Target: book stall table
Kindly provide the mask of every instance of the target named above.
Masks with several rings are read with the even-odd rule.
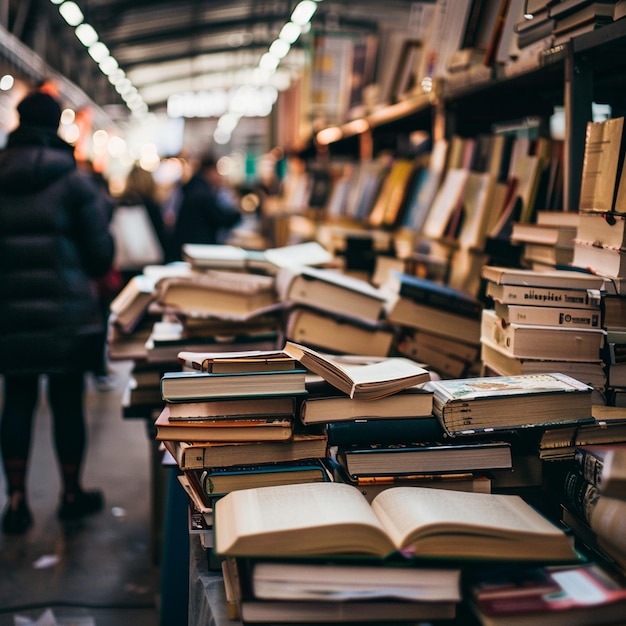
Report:
[[[237,620],[232,620],[228,617],[223,577],[220,572],[209,570],[207,564],[207,556],[198,536],[190,535],[189,548],[189,597],[188,620],[189,626],[241,626],[241,622]]]

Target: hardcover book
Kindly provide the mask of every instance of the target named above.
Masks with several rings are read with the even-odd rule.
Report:
[[[461,434],[492,429],[518,428],[562,422],[573,422],[590,419],[592,412],[591,387],[561,373],[537,374],[513,376],[498,376],[432,381],[426,384],[425,388],[434,391],[433,413],[442,421],[443,427],[451,434]]]
[[[215,502],[214,520],[217,553],[224,556],[262,556],[302,558],[308,556],[337,555],[366,555],[383,558],[401,551],[416,558],[458,558],[482,560],[576,561],[576,554],[567,535],[518,496],[411,487],[395,487],[384,490],[370,504],[355,486],[342,483],[329,482],[300,485],[286,485],[231,492]]]
[[[479,300],[458,289],[423,278],[404,273],[392,272],[391,276],[385,284],[385,287],[404,297],[412,300],[417,303],[428,305],[439,310],[443,310],[460,315],[466,315],[471,318],[478,319],[483,306]]]
[[[302,433],[295,429],[292,438],[276,441],[238,441],[210,442],[164,440],[163,444],[172,455],[182,470],[197,469],[210,467],[239,465],[247,463],[257,463],[288,462],[312,458],[325,458],[327,448],[327,435],[323,432],[312,432]]]
[[[480,337],[482,343],[486,343],[508,355],[520,358],[528,358],[552,360],[593,361],[600,359],[605,342],[605,331],[600,328],[589,328],[510,323],[504,323],[494,310],[484,309]]]
[[[407,443],[388,446],[375,445],[363,446],[340,446],[337,452],[337,459],[344,467],[350,477],[367,476],[387,476],[426,473],[442,473],[461,472],[496,469],[510,469],[512,465],[510,443],[489,441],[491,442],[442,444],[438,443]]]
[[[210,400],[183,402],[165,402],[169,412],[169,421],[175,421],[180,420],[187,421],[215,419],[233,419],[243,417],[296,417],[296,396],[292,394],[287,395],[219,398]]]
[[[484,266],[481,273],[484,279],[499,285],[510,285],[540,287],[547,287],[555,289],[590,289],[601,290],[606,289],[606,278],[578,270],[556,270],[536,271],[525,269],[494,266]]]
[[[432,306],[419,303],[407,297],[399,296],[389,305],[386,315],[386,319],[390,323],[431,333],[443,335],[448,338],[471,344],[478,345],[480,341],[480,318],[468,316]]]
[[[351,398],[346,394],[341,394],[333,387],[329,385],[324,385],[321,391],[314,389],[315,386],[308,385],[309,393],[304,399],[300,406],[300,418],[303,424],[327,423],[338,421],[346,421],[370,419],[405,418],[414,418],[422,416],[428,416],[432,414],[432,392],[428,392],[417,386],[406,389],[385,397],[369,400],[362,400]]]
[[[268,371],[264,372],[237,372],[219,373],[188,371],[165,372],[161,379],[161,391],[163,400],[167,402],[185,402],[218,398],[245,396],[271,396],[291,394],[306,394],[305,379],[306,369],[297,369]]]
[[[221,419],[200,421],[170,421],[168,417],[169,409],[165,406],[154,423],[156,430],[155,439],[159,441],[170,440],[199,442],[238,441],[261,441],[266,440],[279,441],[291,439],[293,433],[293,420],[289,418],[266,417],[256,418]]]
[[[546,567],[543,576],[536,574],[531,578],[527,573],[525,580],[516,569],[501,572],[499,597],[486,597],[484,581],[475,581],[471,588],[472,606],[482,625],[489,626],[520,626],[531,623],[540,626],[570,626],[574,624],[609,624],[619,622],[626,607],[626,589],[620,581],[595,562],[569,567]]]
[[[256,371],[272,371],[297,369],[297,361],[280,350],[258,350],[215,352],[199,352],[183,350],[179,352],[177,359],[182,366],[189,369],[203,372],[222,373]]]
[[[302,267],[282,268],[276,277],[276,288],[279,298],[283,303],[304,305],[337,314],[361,318],[370,321],[378,321],[382,316],[387,298],[385,293],[364,280],[353,277],[336,270]]]
[[[600,307],[596,310],[591,310],[563,307],[537,307],[530,305],[521,305],[505,304],[495,301],[494,308],[496,315],[507,323],[538,325],[564,327],[591,328],[599,328],[601,319]]]
[[[189,277],[170,277],[161,279],[157,284],[155,301],[166,310],[173,310],[192,315],[204,316],[231,314],[237,315],[263,310],[279,305],[273,277],[241,272],[209,270],[203,273]]]
[[[597,310],[600,305],[602,295],[600,291],[595,289],[564,289],[548,287],[536,287],[528,285],[499,285],[488,281],[485,288],[486,295],[496,301],[505,304],[513,304],[554,307],[561,306],[572,308],[581,308]]]
[[[577,447],[574,454],[574,460],[585,479],[596,486],[600,494],[610,497],[626,499],[626,443],[613,443],[615,444],[593,445]]]
[[[267,486],[331,481],[331,475],[320,459],[305,459],[296,461],[224,466],[219,466],[194,470],[185,470],[192,484],[196,485],[206,503],[212,502],[214,498],[220,497],[232,491]]]
[[[330,350],[334,353],[353,354],[362,354],[372,356],[387,356],[391,350],[394,338],[394,333],[391,327],[383,323],[367,324],[357,318],[334,314],[330,315],[325,312],[296,305],[288,314],[285,331],[285,339],[298,343],[302,343],[323,350]]]
[[[134,275],[111,302],[110,307],[110,311],[113,315],[112,319],[114,324],[125,334],[129,334],[133,333],[147,312],[149,305],[155,298],[155,281],[150,278],[143,275]]]

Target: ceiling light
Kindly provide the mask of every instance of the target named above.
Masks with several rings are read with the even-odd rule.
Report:
[[[117,61],[113,56],[109,56],[99,63],[100,70],[106,75],[108,76],[112,73],[117,70],[119,66]]]
[[[302,28],[298,25],[293,22],[287,22],[282,28],[279,34],[280,39],[292,44],[296,41],[302,32]]]
[[[89,24],[83,23],[76,26],[75,33],[80,42],[87,48],[95,44],[98,40],[98,35],[94,28]]]
[[[75,2],[67,1],[59,6],[59,12],[61,15],[69,25],[75,27],[79,25],[83,20],[84,16],[81,10]]]
[[[269,49],[269,52],[276,57],[280,59],[284,58],[290,50],[290,44],[284,40],[279,38],[272,43]]]
[[[311,19],[317,8],[317,3],[312,0],[301,0],[295,8],[291,16],[291,21],[300,26],[302,26],[310,22]]]
[[[97,42],[88,48],[88,53],[96,63],[102,63],[106,58],[110,56],[110,52],[108,48],[103,42]]]
[[[259,66],[262,70],[269,71],[269,72],[274,71],[277,67],[279,63],[279,59],[273,55],[268,52],[264,54],[261,58],[259,62]]]
[[[8,91],[12,88],[14,84],[14,80],[13,76],[9,74],[6,74],[0,78],[0,90],[4,91]]]

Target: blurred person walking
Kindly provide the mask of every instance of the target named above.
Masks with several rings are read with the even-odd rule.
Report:
[[[217,168],[217,163],[213,155],[205,155],[196,167],[192,164],[192,175],[180,186],[179,203],[175,210],[176,216],[174,231],[174,253],[178,260],[182,259],[182,246],[186,243],[212,244],[223,243],[223,232],[231,229],[241,221],[242,215],[236,206],[230,199]]]
[[[0,448],[8,498],[2,521],[3,532],[13,534],[25,533],[32,524],[27,491],[27,472],[40,375],[47,375],[48,398],[53,418],[53,440],[63,482],[58,517],[63,520],[73,520],[102,509],[104,496],[97,490],[88,491],[83,488],[81,477],[87,443],[86,425],[83,406],[85,372],[94,370],[98,365],[103,327],[95,280],[106,274],[113,262],[114,244],[108,228],[109,204],[90,178],[78,171],[72,147],[57,135],[61,109],[59,102],[48,93],[36,92],[27,96],[18,104],[19,126],[9,135],[5,149],[0,153],[0,372],[4,377],[4,404],[0,420]]]

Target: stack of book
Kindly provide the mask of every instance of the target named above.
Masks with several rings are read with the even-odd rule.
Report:
[[[615,280],[619,293],[622,279],[626,277],[626,251],[624,203],[626,199],[626,178],[622,172],[624,156],[626,150],[624,117],[618,117],[596,122],[588,122],[586,129],[585,146],[579,207],[580,217],[575,241],[573,263],[577,267],[585,268],[595,273],[606,276]]]
[[[565,525],[572,529],[578,539],[598,556],[625,574],[626,568],[626,442],[581,446],[576,448],[571,468],[565,477],[564,492],[564,501],[562,507],[562,520]]]
[[[494,301],[494,309],[483,309],[481,329],[481,358],[484,366],[497,375],[513,375],[552,372],[566,373],[591,386],[597,391],[596,403],[605,404],[604,393],[606,384],[603,357],[606,334],[602,327],[602,300],[608,285],[603,277],[578,271],[562,270],[541,271],[493,266],[485,266],[481,273],[486,282],[485,294]]]
[[[295,417],[299,400],[306,392],[305,371],[293,357],[278,351],[181,352],[179,358],[183,371],[166,372],[161,379],[161,394],[165,405],[155,421],[156,440],[161,441],[174,458],[182,472],[180,480],[196,510],[205,514],[210,522],[214,501],[230,491],[254,486],[299,483],[331,480],[332,476],[325,465],[327,436],[323,429],[316,427],[300,427]]]
[[[607,334],[606,366],[607,376],[607,389],[611,405],[626,407],[626,297],[614,295],[608,295],[604,298],[603,321],[603,326]]]
[[[386,315],[386,320],[400,328],[399,350],[405,355],[425,363],[443,377],[459,377],[465,375],[477,361],[480,343],[480,318],[483,305],[479,300],[458,289],[429,280],[403,273],[394,272],[382,288],[388,291],[390,295]]]
[[[377,399],[364,400],[354,399],[319,377],[307,382],[308,393],[300,405],[299,417],[303,425],[323,424],[327,430],[330,453],[336,470],[336,479],[355,485],[370,500],[381,491],[395,485],[408,485],[489,492],[491,484],[487,472],[496,469],[510,469],[512,464],[509,445],[504,442],[482,445],[445,441],[442,427],[432,412],[432,392],[423,389],[423,384],[414,385]],[[384,364],[387,369],[404,362],[402,358],[389,358]]]
[[[469,603],[480,623],[485,626],[508,626],[530,624],[556,626],[614,624],[620,623],[626,604],[626,588],[623,578],[608,568],[597,563],[585,563],[563,566],[524,566],[508,564],[504,567],[489,567],[476,570],[468,580]]]
[[[342,623],[350,621],[384,623],[454,620],[461,597],[459,559],[465,564],[513,561],[560,563],[575,561],[575,553],[567,535],[518,496],[411,487],[390,487],[370,501],[354,486],[337,482],[293,486],[287,485],[231,492],[216,502],[214,522],[216,552],[223,560],[227,592],[243,623]]]
[[[276,277],[276,287],[280,300],[287,309],[285,335],[287,340],[308,345],[337,354],[350,354],[372,356],[387,356],[393,347],[394,332],[384,319],[385,307],[388,297],[386,293],[365,280],[332,269],[295,266],[281,268]]]
[[[574,254],[574,240],[577,234],[579,215],[575,212],[553,211],[537,211],[535,222],[515,222],[512,227],[511,242],[522,246],[522,259],[525,266],[537,270],[553,269],[559,266],[567,266],[572,262]]]

